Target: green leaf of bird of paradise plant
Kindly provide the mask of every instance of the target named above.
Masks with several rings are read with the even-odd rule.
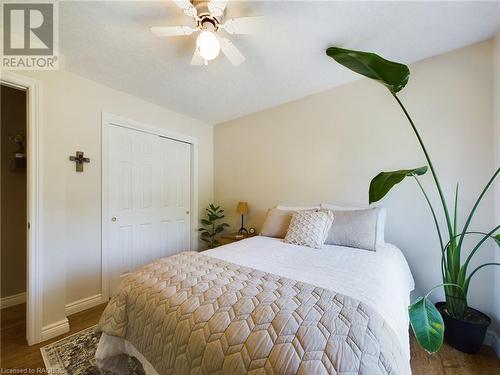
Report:
[[[335,47],[331,47],[326,50],[326,54],[342,65],[355,72],[364,76],[375,80],[385,85],[392,93],[396,93],[405,87],[409,79],[410,73],[409,69],[406,65],[387,60],[374,53],[351,50]]]
[[[409,306],[409,314],[411,326],[417,341],[427,352],[434,353],[438,351],[442,345],[444,334],[444,323],[441,315],[434,305],[425,297],[419,297],[414,303]]]
[[[417,175],[421,175],[425,174],[427,170],[427,166],[424,167],[386,172],[382,172],[372,179],[369,189],[369,203],[377,202],[385,196],[392,188],[392,187],[400,182],[406,177]]]

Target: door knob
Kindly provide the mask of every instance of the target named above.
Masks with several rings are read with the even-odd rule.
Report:
[[[186,211],[186,214],[189,215],[190,211],[188,211],[190,210]]]
[[[112,222],[116,222],[117,218],[116,217],[112,217],[111,220]]]

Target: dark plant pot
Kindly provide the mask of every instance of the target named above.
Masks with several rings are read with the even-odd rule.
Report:
[[[483,313],[475,309],[469,307],[468,312],[471,319],[469,320],[463,320],[457,319],[449,315],[446,309],[446,302],[439,302],[435,304],[442,317],[445,325],[444,339],[452,347],[462,352],[474,354],[480,350],[483,344],[487,328],[491,322],[491,319]]]

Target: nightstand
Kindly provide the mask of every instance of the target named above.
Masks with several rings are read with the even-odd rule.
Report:
[[[222,246],[223,245],[224,245],[242,240],[248,238],[256,236],[258,234],[249,234],[239,235],[236,233],[229,233],[231,234],[222,235],[219,240]]]

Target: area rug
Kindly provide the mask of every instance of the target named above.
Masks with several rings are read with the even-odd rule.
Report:
[[[101,371],[97,366],[94,358],[101,333],[96,331],[97,326],[93,326],[45,346],[40,349],[46,368],[54,374],[73,375],[79,374],[86,375],[115,375],[115,373],[107,371]],[[143,375],[144,371],[139,361],[133,357],[122,355],[120,359],[123,363],[127,363],[127,370],[126,375]]]

